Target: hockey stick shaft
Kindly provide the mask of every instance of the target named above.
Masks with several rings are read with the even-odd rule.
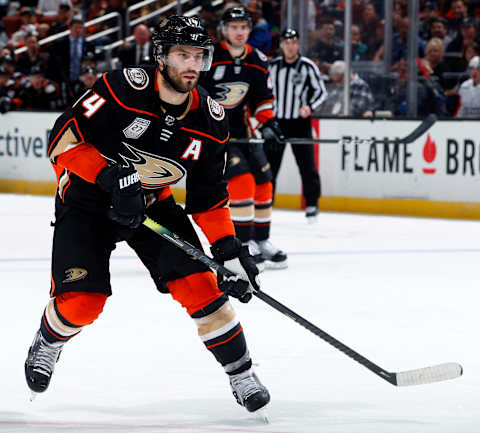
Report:
[[[443,364],[432,367],[400,373],[392,373],[385,370],[358,353],[316,326],[263,291],[259,290],[253,292],[254,296],[262,300],[273,308],[292,320],[356,361],[380,377],[393,385],[413,385],[455,378],[462,374],[462,368],[457,364]],[[144,225],[169,242],[181,249],[193,259],[197,260],[219,273],[228,276],[233,276],[234,273],[218,263],[208,256],[202,251],[195,247],[150,218],[146,217]]]
[[[436,114],[430,114],[409,134],[402,138],[397,139],[375,140],[375,143],[382,144],[390,144],[403,143],[408,144],[413,142],[421,136],[433,126],[437,119]],[[324,139],[320,138],[318,139],[312,138],[288,138],[285,142],[285,144],[302,144],[306,145],[318,143],[323,144],[337,144],[341,142],[341,139]],[[251,143],[262,143],[265,141],[261,138],[243,138],[239,139],[235,139],[234,142],[242,144]],[[368,142],[368,139],[363,141]]]

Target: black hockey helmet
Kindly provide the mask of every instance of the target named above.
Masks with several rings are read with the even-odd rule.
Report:
[[[286,39],[299,39],[299,34],[297,30],[293,28],[287,28],[281,33],[280,37],[280,41],[282,41]]]
[[[226,10],[223,14],[220,21],[223,31],[228,23],[233,22],[246,21],[251,29],[252,27],[252,20],[250,15],[247,10],[243,7],[233,7]]]
[[[185,45],[203,49],[204,53],[201,70],[206,72],[210,67],[213,55],[213,41],[198,17],[171,16],[164,19],[152,32],[152,40],[155,48],[154,55],[156,59],[162,61],[165,65],[169,65],[168,58],[169,48],[176,45]]]

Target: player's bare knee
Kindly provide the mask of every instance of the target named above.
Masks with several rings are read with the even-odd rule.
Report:
[[[217,333],[225,330],[224,328],[229,326],[233,327],[238,321],[234,308],[228,300],[222,306],[212,313],[206,316],[199,318],[194,319],[195,322],[198,328],[198,335],[203,336],[213,333]]]

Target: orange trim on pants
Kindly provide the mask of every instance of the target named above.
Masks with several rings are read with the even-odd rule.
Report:
[[[254,177],[251,173],[247,173],[234,177],[228,181],[228,192],[230,197],[231,203],[235,203],[235,201],[240,201],[251,200],[254,198],[256,186]]]
[[[205,271],[207,272],[196,273],[183,278],[168,282],[168,287],[172,297],[182,305],[187,311],[189,315],[194,313],[205,307],[217,299],[223,294],[218,288],[217,283],[217,279],[214,273],[210,271]]]
[[[102,311],[108,295],[98,293],[76,292],[67,292],[56,297],[56,302],[57,308],[63,318],[73,325],[82,326],[90,324],[99,316]]]

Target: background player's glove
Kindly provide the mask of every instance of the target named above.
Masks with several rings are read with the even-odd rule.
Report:
[[[252,297],[253,290],[259,290],[258,274],[258,270],[252,256],[251,256],[247,246],[242,246],[241,241],[233,236],[227,236],[218,240],[211,245],[211,249],[214,259],[236,274],[236,277],[228,277],[218,274],[217,278],[219,287],[226,294],[239,299],[242,303],[247,303]]]
[[[112,202],[111,207],[108,211],[108,217],[112,220],[122,225],[132,228],[136,228],[144,221],[145,205],[145,198],[142,189],[138,173],[134,167],[124,167],[120,164],[104,167],[97,177],[96,182],[102,190],[110,193]]]
[[[264,123],[261,128],[261,132],[263,137],[265,141],[269,141],[284,142],[286,138],[283,133],[278,122],[275,118],[271,118]]]

